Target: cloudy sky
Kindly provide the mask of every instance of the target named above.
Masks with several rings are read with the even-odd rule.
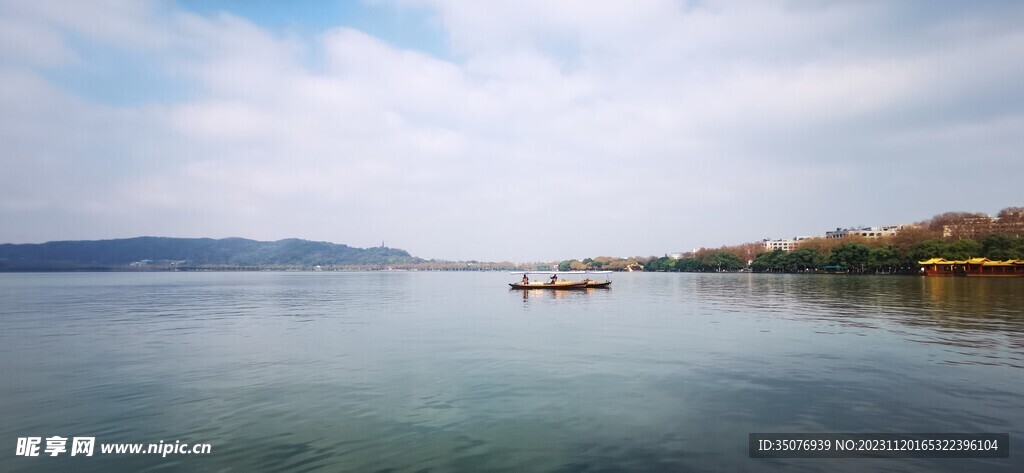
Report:
[[[534,1],[500,2],[413,0],[350,2],[0,1],[0,243],[141,236],[281,238],[294,237],[363,246],[390,245],[427,258],[525,261],[606,255],[656,255],[698,247],[815,234],[840,226],[909,223],[949,210],[994,211],[1024,202],[1024,2],[900,2]]]

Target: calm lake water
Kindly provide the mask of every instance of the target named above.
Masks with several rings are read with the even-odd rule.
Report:
[[[1024,279],[1002,279],[714,274],[614,274],[613,289],[587,292],[519,292],[506,289],[516,276],[502,273],[74,273],[70,274],[0,274],[0,438],[2,471],[535,471],[1023,471],[1024,457]],[[750,459],[746,441],[750,432],[1010,432],[1011,459]],[[97,443],[176,441],[212,444],[212,454],[202,456],[100,455],[26,458],[14,456],[18,436],[95,436]]]

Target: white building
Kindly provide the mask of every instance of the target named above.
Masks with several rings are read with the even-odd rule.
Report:
[[[807,236],[798,236],[787,240],[780,239],[776,240],[764,239],[763,243],[766,249],[769,251],[779,250],[789,252],[797,248],[800,242],[815,237]]]
[[[894,235],[904,228],[904,225],[891,225],[879,227],[847,228],[838,228],[834,231],[826,232],[826,238],[835,239],[844,238],[851,235],[867,238],[880,238]]]

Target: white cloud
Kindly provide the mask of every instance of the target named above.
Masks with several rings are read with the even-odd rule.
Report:
[[[897,223],[955,208],[992,211],[1014,203],[1012,193],[998,189],[939,202],[926,198],[929,183],[968,173],[980,162],[1012,175],[1024,169],[1013,153],[1024,134],[1024,62],[1024,37],[1012,26],[1022,8],[916,16],[927,4],[911,9],[885,4],[740,4],[712,2],[690,6],[676,2],[409,2],[438,12],[455,54],[451,61],[404,49],[342,24],[313,38],[291,37],[226,13],[200,17],[167,3],[4,3],[0,32],[0,163],[12,172],[2,176],[1,241],[31,241],[158,234],[176,236],[300,237],[370,246],[382,239],[428,258],[527,259],[658,253],[776,236],[813,233],[852,222]],[[103,63],[83,65],[78,49],[84,40],[150,57],[143,65],[189,85],[187,98],[115,106],[62,88],[48,78],[52,72],[111,66]]]

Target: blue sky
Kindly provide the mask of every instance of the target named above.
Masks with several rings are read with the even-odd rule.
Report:
[[[1015,2],[823,2],[585,2],[453,2],[442,0],[347,2],[188,2],[115,0],[110,2],[0,1],[0,158],[8,171],[0,177],[0,241],[23,242],[158,235],[187,237],[308,238],[371,247],[382,240],[426,258],[527,261],[597,256],[657,255],[700,247],[815,234],[840,226],[911,223],[950,210],[993,212],[1023,203],[1015,185],[979,186],[978,180],[1024,172],[1024,61],[1024,7]]]
[[[451,58],[439,18],[426,9],[402,8],[381,2],[376,3],[325,1],[290,2],[258,0],[254,1],[182,1],[170,4],[206,17],[230,15],[241,17],[281,37],[297,38],[307,44],[310,49],[306,54],[307,66],[315,70],[318,66],[317,37],[326,31],[343,26],[363,31],[399,48],[418,51],[437,57]],[[67,67],[50,68],[44,71],[48,79],[75,94],[100,102],[122,105],[190,99],[196,91],[192,85],[176,76],[174,70],[160,63],[160,58],[152,58],[148,51],[125,48],[123,44],[106,44],[92,40],[87,35],[71,34],[67,38],[67,43],[81,59],[80,63]]]
[[[340,26],[355,28],[400,48],[420,51],[439,57],[448,57],[449,53],[441,19],[431,9],[408,6],[400,6],[386,2],[334,1],[322,1],[284,2],[268,0],[249,1],[184,1],[177,3],[184,8],[205,15],[213,15],[223,13],[241,16],[267,29],[310,37]]]

